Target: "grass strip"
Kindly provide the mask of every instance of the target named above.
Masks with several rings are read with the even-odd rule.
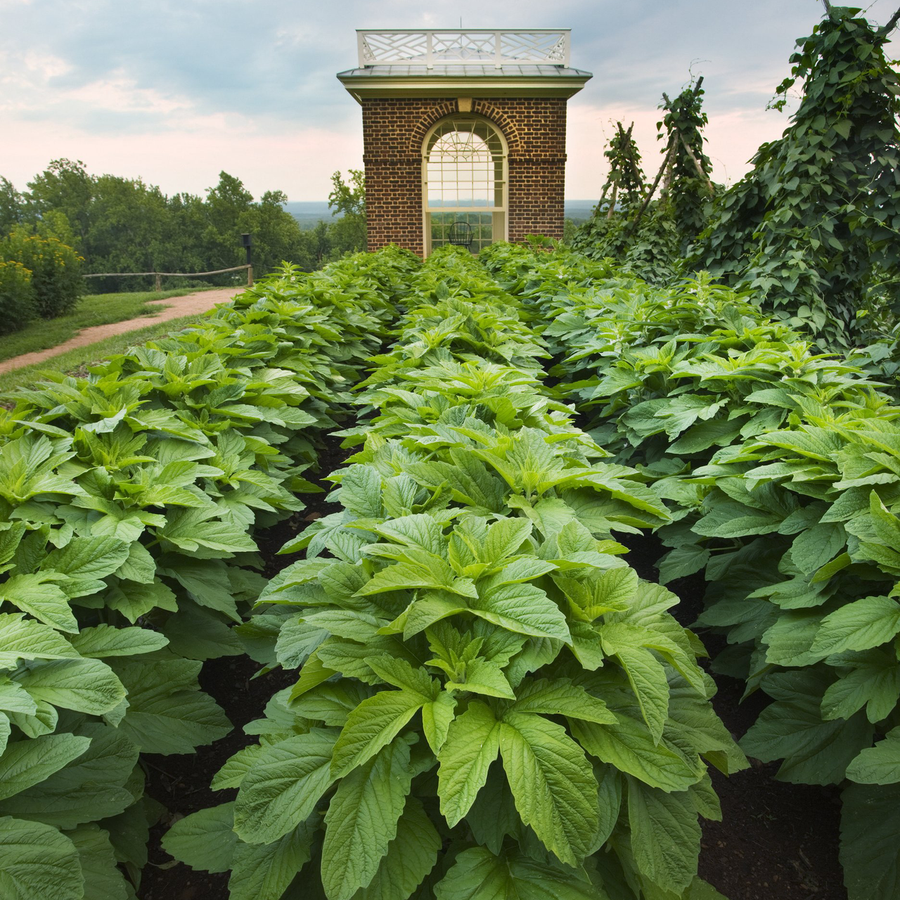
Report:
[[[45,361],[8,372],[0,375],[0,394],[6,394],[18,388],[39,381],[41,373],[49,371],[61,372],[83,378],[88,374],[87,367],[102,360],[125,351],[129,348],[181,331],[200,321],[203,315],[191,315],[159,323],[103,339],[93,344],[62,353]]]
[[[0,338],[0,361],[29,353],[56,347],[73,337],[84,328],[116,323],[144,316],[156,315],[169,305],[149,305],[151,301],[163,300],[196,292],[197,288],[155,291],[86,295],[81,298],[76,308],[70,314],[49,320],[39,319],[20,331]]]

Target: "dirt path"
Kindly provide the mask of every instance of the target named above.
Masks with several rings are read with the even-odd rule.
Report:
[[[69,340],[55,347],[22,355],[0,362],[0,374],[38,363],[71,350],[91,345],[105,338],[138,330],[162,322],[190,315],[199,315],[219,304],[227,302],[246,289],[233,287],[194,293],[150,302],[152,306],[164,307],[155,315],[141,317],[121,322],[84,328]]]

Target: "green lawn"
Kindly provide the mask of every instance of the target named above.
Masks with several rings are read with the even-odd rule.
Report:
[[[98,295],[86,295],[81,298],[76,308],[71,314],[50,320],[37,320],[21,331],[0,337],[0,361],[24,354],[58,346],[72,337],[80,330],[88,327],[114,323],[158,313],[162,306],[148,306],[149,301],[165,299],[196,292],[197,288],[153,292],[114,293]]]
[[[82,376],[87,375],[87,366],[92,365],[130,348],[184,329],[199,321],[203,316],[194,315],[177,318],[104,339],[88,346],[69,351],[51,358],[42,363],[35,364],[0,375],[0,395],[5,395],[19,387],[32,385],[40,381],[41,372],[53,371]],[[12,398],[4,396],[5,404]],[[148,294],[151,298],[160,295]],[[172,291],[168,296],[177,295]]]

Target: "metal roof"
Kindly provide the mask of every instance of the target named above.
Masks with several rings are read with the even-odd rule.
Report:
[[[512,65],[508,64],[498,67],[492,64],[441,65],[437,64],[432,66],[418,65],[388,64],[390,65],[374,65],[339,72],[337,76],[341,81],[352,78],[422,78],[432,79],[447,78],[488,78],[492,79],[515,78],[582,78],[586,80],[592,77],[592,73],[577,69],[545,64]]]

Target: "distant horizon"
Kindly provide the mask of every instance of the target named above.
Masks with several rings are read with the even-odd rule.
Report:
[[[319,206],[321,205],[328,206],[328,200],[287,200],[284,205],[286,209],[292,206]],[[564,203],[574,205],[596,205],[599,199],[571,198],[565,198]]]

